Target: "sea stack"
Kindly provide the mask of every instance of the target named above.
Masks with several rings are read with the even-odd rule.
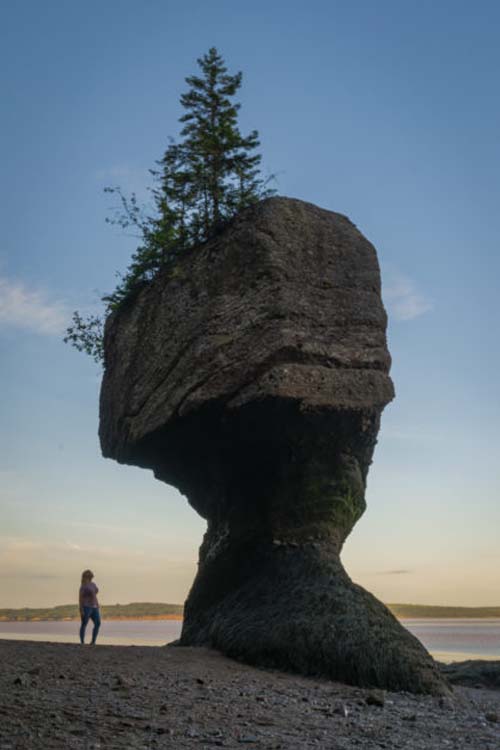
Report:
[[[365,487],[383,408],[394,396],[385,331],[387,319],[381,299],[380,274],[375,249],[346,217],[297,200],[275,197],[245,210],[213,240],[190,250],[108,318],[105,335],[105,365],[100,404],[100,436],[103,455],[124,463],[152,469],[158,479],[178,488],[208,524],[200,551],[198,572],[186,602],[181,644],[212,647],[249,663],[327,677],[357,685],[438,694],[449,690],[430,655],[377,599],[350,580],[339,559],[343,543],[365,509]]]

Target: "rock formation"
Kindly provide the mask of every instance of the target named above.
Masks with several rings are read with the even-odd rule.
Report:
[[[486,688],[492,690],[500,690],[500,661],[494,660],[477,659],[458,662],[454,662],[447,664],[439,664],[441,670],[448,680],[453,684],[461,685],[474,688]]]
[[[103,454],[120,462],[151,468],[157,478],[178,488],[208,524],[200,550],[199,569],[187,601],[181,644],[210,646],[247,662],[329,677],[351,683],[420,692],[446,693],[447,687],[430,656],[379,601],[350,580],[338,557],[344,541],[365,509],[365,486],[383,407],[394,397],[385,335],[386,315],[380,298],[380,278],[375,249],[346,217],[294,199],[270,198],[245,211],[214,240],[190,251],[108,320],[105,337],[105,372],[102,386],[100,435]]]

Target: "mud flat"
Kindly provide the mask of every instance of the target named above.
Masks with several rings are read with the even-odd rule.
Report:
[[[454,686],[452,699],[357,688],[321,679],[308,678],[245,666],[204,648],[89,646],[18,641],[0,641],[0,749],[5,750],[52,748],[99,750],[106,748],[148,749],[157,748],[260,748],[282,750],[322,748],[326,750],[367,749],[428,750],[447,747],[471,750],[498,750],[500,746],[500,691],[481,687]]]

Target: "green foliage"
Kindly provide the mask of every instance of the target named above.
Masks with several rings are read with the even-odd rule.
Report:
[[[205,56],[197,61],[203,75],[187,77],[189,91],[181,96],[181,103],[186,111],[179,121],[185,125],[180,132],[184,139],[179,147],[172,143],[170,149],[180,149],[180,161],[184,165],[183,186],[186,190],[188,211],[191,219],[192,240],[206,240],[237,212],[267,194],[265,183],[259,176],[260,154],[252,154],[259,144],[257,130],[243,137],[237,123],[240,105],[231,101],[241,85],[242,74],[229,75],[223,60],[215,48],[211,48]]]
[[[103,361],[103,320],[98,316],[89,315],[85,320],[76,310],[72,317],[73,325],[67,328],[66,335],[63,340],[67,343],[71,343],[78,351],[84,352],[90,356],[97,362]]]
[[[126,198],[119,187],[109,187],[104,191],[118,197],[119,203],[114,215],[106,221],[123,229],[133,228],[137,232],[140,242],[125,273],[119,276],[120,280],[114,291],[102,298],[106,314],[118,308],[146,283],[150,282],[161,269],[174,264],[183,251],[212,238],[241,210],[274,192],[267,187],[269,181],[260,177],[261,154],[255,153],[259,143],[257,130],[242,136],[238,126],[239,103],[232,101],[243,81],[241,72],[230,75],[220,54],[214,47],[197,61],[201,74],[187,77],[188,90],[179,99],[185,112],[180,119],[182,126],[179,143],[171,139],[162,159],[157,162],[157,168],[150,171],[156,185],[151,190],[154,211],[148,216],[139,205],[135,194]],[[98,316],[90,316],[84,319],[75,311],[72,327],[68,328],[64,340],[99,361],[103,358],[103,322]]]

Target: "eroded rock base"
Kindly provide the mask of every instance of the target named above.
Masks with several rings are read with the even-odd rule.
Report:
[[[325,543],[313,542],[298,546],[275,540],[269,545],[227,547],[217,556],[202,562],[186,604],[181,645],[212,647],[231,657],[252,664],[310,675],[322,676],[354,685],[441,695],[451,692],[434,661],[417,639],[403,627],[381,602],[349,579],[333,546]]]

